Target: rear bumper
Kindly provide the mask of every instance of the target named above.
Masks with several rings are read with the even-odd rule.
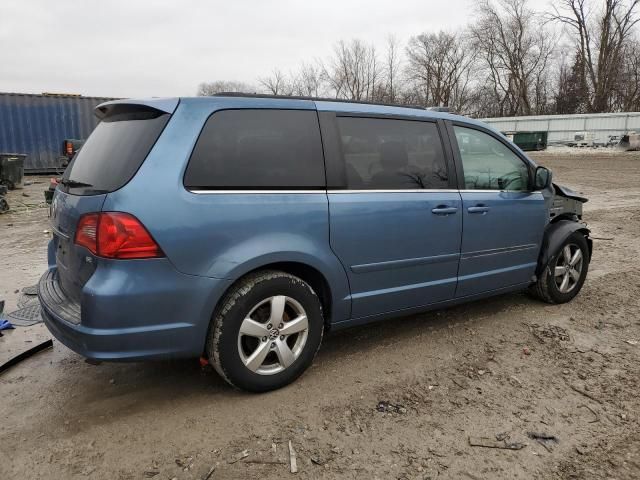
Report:
[[[65,298],[64,294],[56,283],[56,268],[50,268],[42,277],[39,283],[39,295],[44,323],[56,339],[72,350],[87,358],[105,361],[129,361],[199,356],[203,352],[210,319],[217,301],[230,283],[225,280],[185,275],[177,272],[166,259],[138,262],[105,262],[104,267],[99,267],[83,289],[81,305],[73,304]]]

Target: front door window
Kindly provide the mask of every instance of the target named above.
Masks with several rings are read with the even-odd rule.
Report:
[[[505,145],[488,134],[473,129],[456,126],[454,128],[464,170],[465,189],[474,190],[494,190],[525,191],[529,190],[529,172],[525,163]]]

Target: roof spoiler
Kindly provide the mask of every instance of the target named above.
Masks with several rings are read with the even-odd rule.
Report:
[[[161,112],[172,114],[176,109],[179,103],[179,98],[151,98],[149,99],[128,99],[116,100],[102,103],[95,107],[95,113],[98,118],[102,119],[108,115],[115,107],[128,105],[140,107],[144,107]]]

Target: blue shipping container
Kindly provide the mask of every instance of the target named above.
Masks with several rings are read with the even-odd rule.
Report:
[[[73,96],[73,95],[0,93],[0,153],[15,153],[26,154],[25,173],[42,173],[55,172],[60,166],[60,159],[63,155],[63,140],[68,139],[86,139],[98,123],[94,113],[95,106],[113,98]]]

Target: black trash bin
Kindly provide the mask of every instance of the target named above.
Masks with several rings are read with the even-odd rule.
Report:
[[[26,155],[24,154],[4,153],[0,153],[0,184],[5,185],[11,190],[22,187],[24,172],[24,166]]]

